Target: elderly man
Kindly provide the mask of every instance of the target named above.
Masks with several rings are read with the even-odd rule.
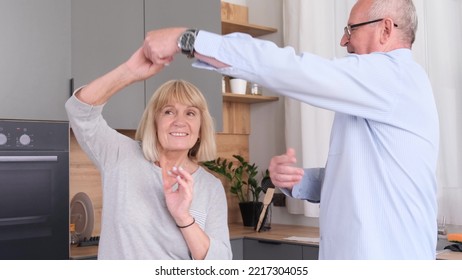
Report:
[[[147,34],[144,46],[145,55],[155,64],[169,64],[176,53],[181,52],[197,59],[196,66],[209,69],[228,75],[253,81],[287,97],[336,112],[332,130],[328,159],[325,167],[305,169],[295,167],[295,151],[289,148],[285,154],[273,157],[269,169],[274,184],[293,197],[320,203],[320,259],[434,259],[437,236],[436,216],[437,212],[435,174],[439,143],[438,117],[431,86],[425,71],[413,60],[411,49],[416,34],[417,20],[415,8],[411,0],[358,0],[352,9],[340,43],[347,48],[349,54],[344,58],[328,60],[310,53],[296,54],[291,47],[281,48],[270,42],[256,39],[244,34],[219,35],[200,30],[181,28],[172,28],[152,31]]]

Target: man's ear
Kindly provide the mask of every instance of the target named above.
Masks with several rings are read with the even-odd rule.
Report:
[[[395,28],[393,20],[389,18],[385,18],[382,23],[382,27],[380,39],[381,44],[385,44],[389,41],[391,36],[394,31],[394,27]]]

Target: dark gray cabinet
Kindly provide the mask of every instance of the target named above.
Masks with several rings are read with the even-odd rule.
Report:
[[[279,242],[275,241],[261,240],[248,239],[244,239],[244,259],[249,260],[298,260],[302,259],[302,246],[298,245]]]
[[[62,120],[67,120],[64,104],[69,96],[69,82],[71,75],[70,54],[71,50],[70,11],[71,0],[52,0],[30,1],[4,0],[0,2],[0,32],[1,36],[0,51],[1,56],[0,71],[0,118],[17,119]]]
[[[233,256],[233,260],[242,260],[244,259],[244,255],[243,238],[239,238],[237,239],[232,239],[230,240]]]
[[[233,253],[233,259],[236,260],[317,260],[318,258],[319,247],[314,245],[307,245],[288,243],[278,241],[263,239],[240,238],[231,240],[231,244]]]
[[[195,27],[219,33],[221,29],[220,0],[200,0],[194,1],[172,0],[167,1],[159,0],[72,0],[72,73],[75,87],[83,85],[112,69],[127,60],[131,54],[141,46],[146,32],[150,30],[174,26]],[[190,81],[197,86],[205,95],[218,132],[222,130],[222,109],[221,76],[214,72],[195,69],[191,67],[192,60],[178,54],[174,62],[160,73],[147,81],[134,84],[125,89],[112,98],[105,107],[104,115],[110,126],[121,129],[136,129],[146,104],[153,93],[162,83],[172,79],[182,79]]]
[[[319,248],[318,246],[310,245],[303,245],[302,248],[302,259],[305,260],[317,260],[319,257]]]
[[[75,87],[80,87],[111,70],[124,62],[142,45],[144,38],[144,0],[73,0],[71,8],[72,14],[72,73]],[[136,129],[145,107],[145,87],[144,82],[139,82],[129,86],[117,94],[105,105],[104,116],[111,127],[122,129]]]
[[[67,120],[64,104],[71,94],[71,83],[75,88],[85,85],[124,62],[142,45],[145,34],[148,30],[174,26],[196,27],[219,33],[221,29],[220,0],[202,0],[192,1],[168,0],[54,0],[26,1],[6,0],[0,2],[0,32],[2,36],[0,51],[2,58],[0,65],[0,118],[21,119]],[[191,67],[192,60],[178,54],[175,62],[159,75],[146,82],[140,82],[130,86],[112,98],[110,102],[105,106],[104,115],[110,126],[120,129],[136,129],[145,107],[146,101],[160,84],[171,79],[184,79],[196,84],[206,97],[218,132],[222,130],[222,109],[221,76],[214,72],[195,69]]]

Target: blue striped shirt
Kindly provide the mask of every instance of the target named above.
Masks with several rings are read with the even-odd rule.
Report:
[[[334,111],[335,117],[331,133],[330,148],[325,169],[307,169],[303,180],[292,189],[292,197],[320,202],[320,259],[435,259],[437,235],[436,170],[439,142],[438,116],[430,82],[424,70],[413,60],[411,49],[398,49],[390,52],[361,55],[350,54],[343,58],[330,60],[308,53],[296,54],[292,47],[279,48],[272,42],[252,38],[245,34],[237,33],[223,36],[201,31],[196,39],[195,48],[197,52],[217,59],[231,66],[223,69],[216,69],[198,61],[194,66],[216,70],[223,74],[252,81],[282,95],[322,108]]]

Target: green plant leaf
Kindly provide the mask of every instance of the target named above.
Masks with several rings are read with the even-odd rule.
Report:
[[[246,161],[241,155],[233,155],[233,158],[237,160],[237,164],[233,161],[218,157],[217,159],[204,162],[202,163],[207,169],[223,176],[230,182],[230,193],[238,197],[239,202],[253,201],[257,202],[262,189],[260,185],[261,181],[257,181],[256,177],[258,174],[258,167],[255,163],[251,164]],[[266,173],[261,175],[264,177],[270,175],[267,169]]]

